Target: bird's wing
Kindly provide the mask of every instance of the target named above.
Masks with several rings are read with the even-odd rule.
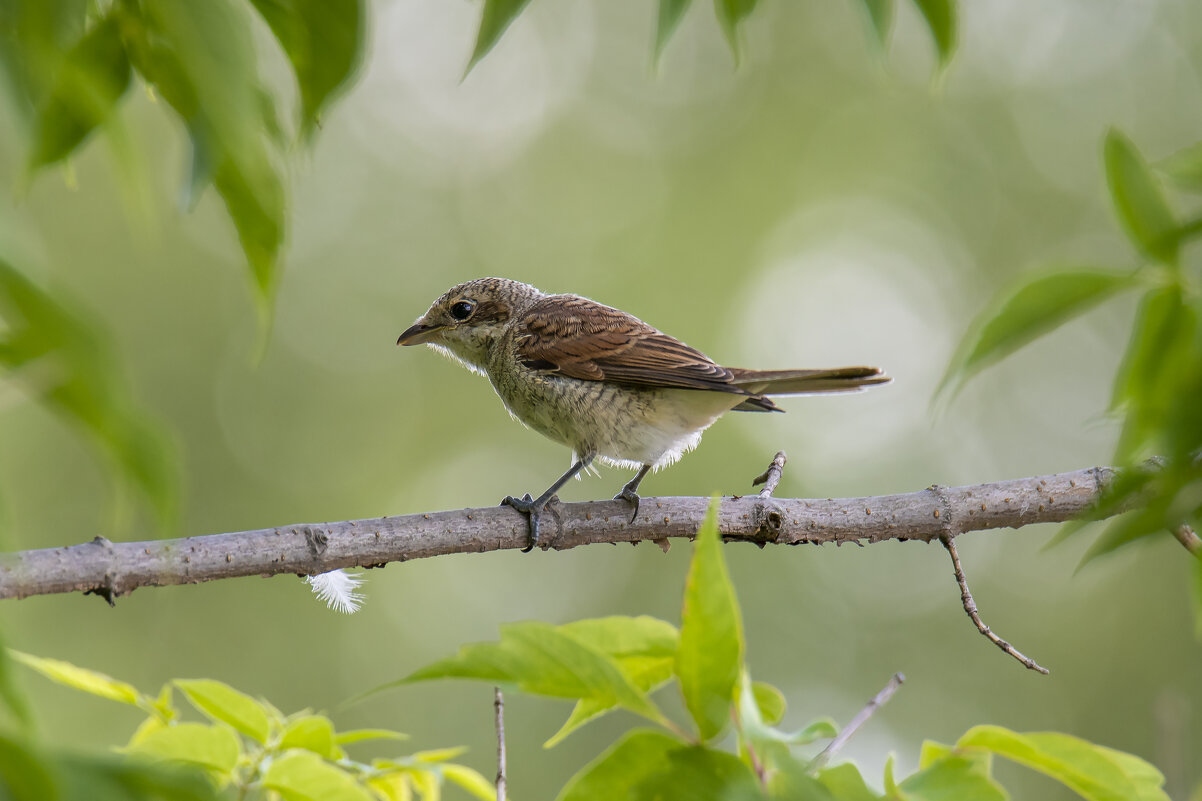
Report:
[[[732,371],[715,363],[701,352],[659,331],[628,313],[573,295],[553,295],[540,300],[517,323],[515,342],[517,357],[527,368],[584,380],[605,381],[638,386],[709,390],[749,395],[748,391],[734,385]]]

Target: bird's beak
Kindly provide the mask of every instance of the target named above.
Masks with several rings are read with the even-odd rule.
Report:
[[[418,322],[409,328],[401,334],[397,341],[397,345],[408,346],[420,344],[427,342],[438,332],[442,330],[446,326],[434,325]]]

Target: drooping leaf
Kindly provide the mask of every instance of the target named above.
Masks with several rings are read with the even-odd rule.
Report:
[[[940,393],[960,384],[985,367],[1010,354],[1024,345],[1122,291],[1138,285],[1137,273],[1090,268],[1068,268],[1028,277],[978,317],[946,372],[939,389]]]
[[[131,403],[109,342],[97,325],[77,310],[69,308],[0,259],[0,318],[8,327],[0,332],[0,368],[6,368],[49,408],[87,434],[115,468],[119,486],[134,489],[149,503],[162,527],[169,528],[176,516],[177,472],[167,436],[152,422],[150,414]]]
[[[743,646],[742,624],[736,596],[726,568],[717,520],[720,500],[714,498],[696,538],[693,557],[686,582],[676,670],[685,704],[697,725],[703,740],[711,739],[723,729],[729,718],[742,668]]]
[[[301,102],[301,135],[308,135],[319,124],[321,111],[330,99],[349,81],[357,66],[363,49],[364,25],[364,11],[362,0],[250,0],[266,21],[289,59],[299,87]]]
[[[39,657],[10,649],[9,653],[14,660],[31,668],[52,681],[108,699],[135,706],[147,707],[152,703],[133,686],[96,671],[78,667],[65,661]]]
[[[945,67],[950,61],[956,46],[958,22],[957,15],[956,0],[913,0],[921,13],[934,40],[941,66]]]
[[[197,709],[211,719],[225,723],[242,733],[261,743],[266,743],[270,730],[269,714],[258,701],[222,682],[210,679],[197,679],[191,680],[177,679],[175,683]]]
[[[970,758],[951,755],[943,758],[905,779],[899,786],[907,801],[993,801],[1008,801],[1009,795],[986,771],[981,769],[981,763]]]
[[[441,769],[444,779],[460,787],[473,796],[484,801],[493,801],[496,797],[495,785],[476,770],[459,764],[446,764]]]
[[[1107,134],[1104,146],[1104,160],[1108,184],[1116,213],[1129,238],[1138,250],[1151,260],[1168,264],[1176,264],[1178,259],[1177,222],[1168,204],[1158,178],[1151,170],[1141,154],[1126,136],[1116,129],[1111,129]]]
[[[285,754],[272,762],[263,777],[262,783],[265,788],[278,792],[288,801],[374,801],[372,794],[344,770],[323,760],[314,754],[306,751],[293,751]]]
[[[231,773],[241,754],[241,744],[236,734],[227,727],[191,722],[184,722],[159,728],[142,736],[136,744],[130,747],[130,752],[146,757],[151,757],[197,765],[226,774]]]
[[[521,13],[530,0],[484,0],[483,11],[474,49],[466,71],[468,74],[482,58],[490,52],[510,25]]]
[[[658,731],[636,730],[630,732],[575,774],[557,796],[557,801],[595,801],[599,799],[632,799],[635,787],[646,778],[664,769],[668,754],[682,745],[679,741]]]
[[[980,726],[972,728],[956,743],[958,748],[982,748],[1038,771],[1060,782],[1089,801],[1169,801],[1162,789],[1164,778],[1154,767],[1131,755],[1114,756],[1115,752],[1069,735],[1053,732],[1020,734],[998,726]]]
[[[614,659],[623,675],[641,692],[648,693],[663,685],[672,677],[674,668],[674,656],[619,656]],[[556,745],[581,726],[617,708],[617,703],[609,699],[597,697],[589,697],[578,701],[568,719],[560,729],[543,744],[546,749]]]
[[[693,0],[659,0],[655,41],[653,53],[653,63],[657,65],[668,42],[674,34]]]
[[[741,62],[741,53],[740,26],[751,14],[758,4],[758,0],[714,0],[715,12],[717,19],[733,55],[736,65]]]
[[[129,86],[131,74],[130,65],[121,38],[119,20],[111,13],[95,24],[63,57],[56,72],[54,83],[46,99],[37,109],[30,165],[37,168],[58,161],[76,149],[95,128],[105,122]]]
[[[867,14],[877,41],[882,48],[887,46],[892,25],[894,9],[894,0],[862,0],[862,4]]]
[[[137,35],[129,39],[129,55],[137,70],[178,113],[186,126],[193,146],[193,172],[191,183],[196,193],[211,181],[224,201],[246,255],[264,315],[276,284],[279,253],[284,239],[286,194],[275,132],[274,107],[258,80],[249,14],[243,6],[230,0],[207,0],[201,4],[189,0],[160,0],[139,5]]]
[[[333,725],[328,717],[317,715],[305,715],[289,722],[285,728],[280,744],[280,749],[298,748],[312,752],[324,758],[332,760],[336,759],[339,750],[336,745]]]

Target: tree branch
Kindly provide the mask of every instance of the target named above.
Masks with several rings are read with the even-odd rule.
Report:
[[[83,544],[0,555],[0,599],[79,591],[113,599],[140,587],[185,584],[242,576],[283,574],[311,575],[346,567],[379,567],[388,563],[455,553],[473,553],[525,547],[529,537],[526,518],[509,507],[488,507],[322,524],[301,524],[259,530],[154,541],[115,543],[100,537]],[[842,499],[787,499],[750,496],[723,499],[718,523],[725,540],[769,544],[836,543],[920,540],[927,542],[963,532],[1069,520],[1089,508],[1114,475],[1112,468],[1091,468],[1072,472],[954,488],[935,487],[908,494]],[[621,500],[549,505],[544,520],[544,548],[562,550],[595,543],[613,543],[695,536],[710,501],[704,497],[645,498],[636,521],[629,522],[629,504]]]
[[[504,704],[501,689],[497,686],[494,690],[494,704],[498,767],[495,782],[496,801],[506,801],[507,786],[506,771],[506,751],[504,727]]]

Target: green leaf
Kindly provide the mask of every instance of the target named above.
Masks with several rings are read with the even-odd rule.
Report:
[[[35,656],[10,649],[9,654],[17,661],[36,671],[52,681],[105,698],[134,706],[149,706],[153,703],[130,684],[114,679],[102,673],[79,667],[64,661]]]
[[[1178,259],[1177,222],[1165,198],[1158,178],[1152,173],[1143,157],[1126,136],[1115,128],[1107,132],[1104,147],[1104,161],[1112,201],[1119,219],[1131,241],[1141,253],[1151,260],[1168,264],[1176,264]]]
[[[979,762],[969,758],[948,755],[906,779],[898,786],[908,801],[1006,801],[1010,797],[990,776],[988,772],[982,770]]]
[[[831,792],[838,801],[878,801],[881,797],[869,789],[855,765],[850,762],[821,770],[817,776],[818,781]]]
[[[416,752],[411,755],[411,759],[417,762],[432,764],[444,762],[462,755],[468,751],[467,746],[454,746],[452,747],[433,749]]]
[[[102,330],[77,310],[68,308],[0,259],[0,318],[8,327],[0,332],[0,368],[6,368],[52,411],[86,433],[110,461],[122,486],[137,490],[157,514],[157,522],[166,529],[175,520],[178,477],[168,438],[152,421],[150,414],[131,403],[112,349]]]
[[[1181,150],[1158,163],[1156,167],[1173,181],[1184,187],[1197,190],[1202,188],[1202,140]]]
[[[242,5],[231,0],[159,0],[138,5],[136,33],[127,44],[133,65],[178,113],[187,127],[194,148],[192,185],[197,192],[212,179],[233,221],[252,273],[264,316],[276,285],[278,256],[284,239],[286,191],[274,134],[277,128],[269,96],[259,83],[250,17]]]
[[[241,754],[241,744],[236,734],[226,727],[192,722],[183,722],[157,729],[142,736],[136,744],[130,747],[130,752],[144,756],[189,763],[202,766],[228,775],[232,772]]]
[[[442,767],[442,775],[447,780],[463,789],[471,795],[484,801],[493,801],[496,797],[495,784],[475,770],[465,766],[456,764],[447,764]]]
[[[250,0],[266,21],[289,59],[298,84],[301,98],[302,136],[308,135],[319,122],[322,109],[338,90],[348,82],[357,66],[363,49],[364,11],[361,0]]]
[[[922,15],[934,39],[941,67],[946,67],[955,51],[957,35],[957,12],[955,0],[914,0],[915,4]]]
[[[481,679],[493,684],[516,684],[522,691],[534,694],[568,698],[594,698],[621,706],[655,720],[662,717],[648,699],[623,674],[615,660],[549,624],[530,621],[501,626],[501,642],[472,644],[461,647],[457,655],[434,663],[389,686],[438,678],[462,678]]]
[[[770,773],[767,788],[769,792],[767,797],[779,801],[840,801],[824,785],[806,771],[805,766],[795,759],[787,758],[777,765],[777,769]],[[749,801],[755,796],[748,796]]]
[[[292,751],[273,761],[263,777],[262,783],[265,788],[278,792],[288,801],[374,801],[372,794],[344,770],[326,762],[314,754],[306,751]]]
[[[0,734],[0,798],[13,801],[54,801],[60,797],[51,769],[29,746],[6,735]]]
[[[70,756],[58,759],[55,766],[61,785],[61,801],[217,801],[219,796],[202,772],[191,767],[151,763],[141,760]]]
[[[8,709],[14,718],[24,727],[28,727],[31,722],[31,718],[28,706],[23,695],[19,692],[13,678],[10,652],[5,647],[1,638],[0,641],[0,699]]]
[[[679,636],[677,629],[668,622],[648,616],[629,617],[625,616],[613,616],[603,618],[587,619],[559,625],[558,630],[595,649],[611,656],[674,656]]]
[[[201,712],[211,719],[228,724],[236,730],[261,743],[266,743],[270,732],[269,714],[261,704],[249,696],[219,681],[208,679],[185,680],[177,679],[174,684],[184,692],[190,702]]]
[[[862,5],[866,11],[877,41],[882,48],[887,46],[893,18],[894,8],[894,0],[862,0]]]
[[[941,394],[949,388],[958,386],[985,367],[1012,353],[1024,345],[1115,295],[1138,284],[1137,272],[1124,273],[1092,268],[1069,268],[1028,277],[979,316],[973,324],[948,368],[936,393]]]
[[[93,26],[74,47],[65,53],[57,70],[54,84],[46,100],[38,109],[35,122],[34,143],[30,159],[31,166],[38,167],[60,160],[74,151],[94,129],[105,122],[129,86],[131,73],[129,61],[121,40],[119,23],[115,15],[110,13]]]
[[[674,656],[629,656],[616,658],[617,663],[624,676],[641,692],[647,693],[667,682],[673,674],[674,664]],[[544,748],[550,748],[556,745],[582,725],[617,708],[616,702],[595,697],[581,699],[576,704],[568,719],[560,729],[544,743]]]
[[[755,703],[764,722],[770,725],[775,725],[783,719],[787,706],[786,700],[782,692],[774,686],[764,682],[756,681],[751,683],[751,689]]]
[[[669,752],[682,747],[679,741],[658,731],[636,730],[627,733],[613,745],[574,775],[557,796],[557,801],[595,801],[599,799],[631,799],[634,788],[640,781],[663,769]]]
[[[653,55],[653,62],[657,65],[668,42],[677,30],[682,19],[691,4],[692,0],[659,0],[656,34]]]
[[[998,726],[979,726],[971,729],[957,742],[957,749],[982,748],[1038,771],[1060,782],[1089,801],[1169,801],[1161,788],[1165,779],[1154,767],[1128,754],[1116,759],[1115,752],[1069,735],[1052,732],[1020,734]]]
[[[83,34],[90,4],[85,0],[8,0],[0,4],[0,63],[11,87],[17,110],[25,117],[30,117],[51,90],[60,63],[64,55]]]
[[[635,786],[630,798],[640,801],[658,801],[662,799],[687,799],[691,801],[730,801],[734,799],[747,800],[763,798],[757,779],[748,765],[732,754],[699,746],[685,746],[666,752],[666,764],[659,770],[643,776]]]
[[[297,748],[312,752],[324,758],[332,760],[337,759],[338,750],[336,746],[333,725],[327,717],[315,715],[306,715],[293,720],[285,727],[279,748],[283,750]]]
[[[742,668],[743,646],[742,624],[735,592],[727,571],[717,522],[720,500],[716,498],[711,501],[707,515],[696,537],[693,557],[686,583],[676,670],[686,706],[697,724],[702,740],[708,740],[720,733],[728,720]]]
[[[530,0],[484,0],[484,7],[473,53],[469,62],[466,72],[469,73],[481,59],[491,51],[509,26],[519,15]]]
[[[408,739],[409,735],[403,733],[385,729],[357,729],[337,733],[335,737],[335,743],[345,745],[363,741],[383,739],[392,740],[403,740]]]
[[[736,66],[741,62],[740,26],[743,22],[756,8],[758,0],[714,0],[716,17],[731,50]]]

